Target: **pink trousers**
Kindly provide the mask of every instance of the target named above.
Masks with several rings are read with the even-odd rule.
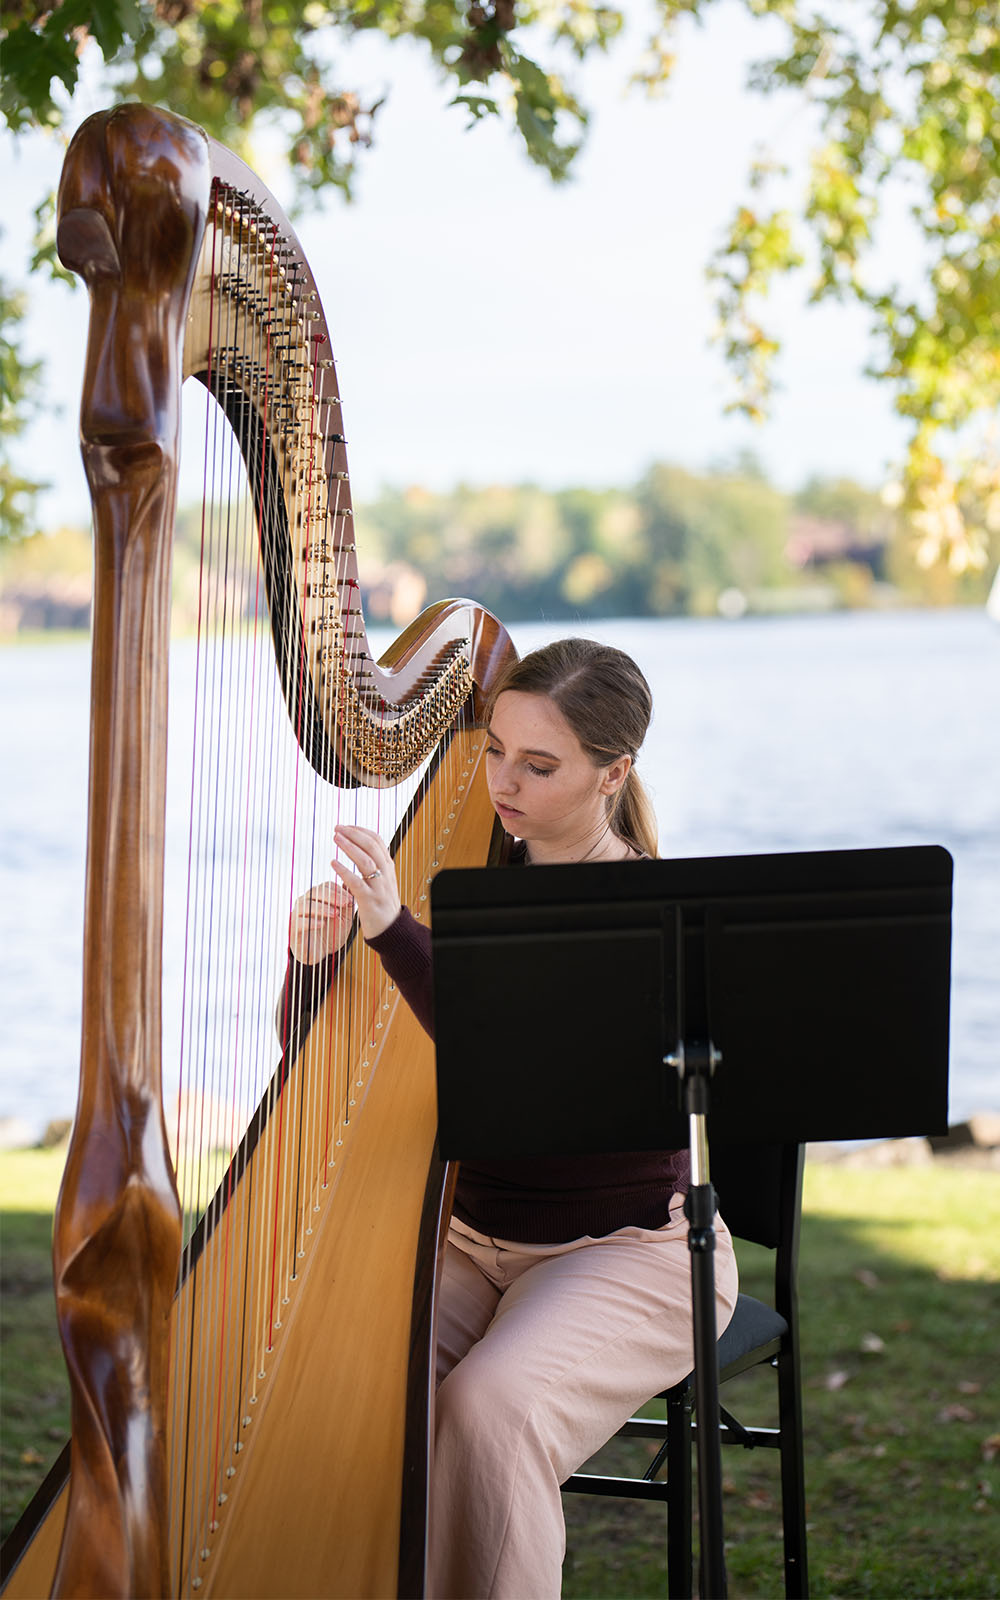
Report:
[[[685,1376],[692,1368],[690,1261],[681,1197],[676,1197],[669,1222],[657,1231],[629,1227],[603,1238],[584,1238],[561,1245],[522,1245],[486,1238],[456,1220],[450,1229],[440,1306],[437,1405],[430,1546],[430,1600],[558,1600],[566,1538],[559,1485],[613,1436],[635,1408]],[[729,1232],[717,1216],[715,1264],[718,1330],[723,1331],[731,1316],[737,1295],[737,1271]]]

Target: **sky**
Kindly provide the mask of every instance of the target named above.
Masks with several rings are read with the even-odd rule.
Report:
[[[906,437],[887,390],[862,375],[869,349],[864,315],[854,307],[807,308],[805,282],[776,296],[773,322],[784,342],[774,414],[762,428],[724,411],[733,386],[712,336],[715,317],[703,270],[736,204],[746,195],[746,163],[760,140],[800,170],[811,114],[791,99],[751,97],[743,87],[748,63],[778,40],[731,2],[711,11],[709,25],[682,28],[677,70],[665,97],[652,101],[624,88],[643,41],[642,0],[632,0],[629,30],[608,59],[569,69],[573,84],[594,115],[573,179],[559,187],[530,164],[511,128],[490,121],[472,128],[414,42],[364,37],[344,52],[344,79],[388,100],[376,118],[374,147],[361,155],[353,206],[334,195],[296,224],[318,282],[337,357],[355,500],[371,498],[383,487],[534,482],[546,487],[631,485],[654,460],[702,471],[753,450],[774,482],[793,489],[814,475],[848,476],[876,487],[890,477]],[[78,453],[76,418],[86,336],[85,294],[39,283],[32,279],[25,352],[46,359],[52,403],[18,448],[17,467],[53,482],[40,503],[42,526],[88,520],[88,500]],[[41,135],[14,141],[4,133],[0,145],[9,197],[1,246],[6,277],[23,279],[32,206],[58,179],[64,144]],[[291,199],[286,175],[264,143],[253,163],[284,204]],[[102,101],[87,89],[75,99],[67,134]]]

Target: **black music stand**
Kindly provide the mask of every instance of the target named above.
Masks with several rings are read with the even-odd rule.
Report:
[[[946,1132],[952,858],[938,846],[571,866],[443,871],[432,883],[432,913],[440,1152],[445,1159],[485,1160],[540,1155],[623,1152],[691,1146],[693,1180],[688,1202],[694,1331],[702,1593],[719,1600],[726,1594],[722,1520],[718,1389],[714,1296],[714,1200],[708,1164],[709,1081],[713,1138],[731,1143],[860,1139]]]

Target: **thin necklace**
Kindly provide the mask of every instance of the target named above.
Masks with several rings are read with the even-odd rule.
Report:
[[[568,864],[583,864],[592,858],[597,850],[612,831],[610,822],[588,851],[578,862]],[[525,857],[525,865],[535,864],[528,852],[526,846]],[[627,860],[627,856],[613,859]],[[631,854],[631,847],[627,847],[627,852]]]
[[[582,864],[590,859],[608,836],[611,832],[611,826],[609,822],[602,833],[588,852],[581,858],[578,864]]]

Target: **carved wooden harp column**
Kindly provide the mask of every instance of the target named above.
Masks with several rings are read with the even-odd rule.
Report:
[[[312,275],[286,218],[249,169],[190,124],[161,110],[131,104],[89,119],[69,147],[60,192],[59,251],[90,289],[91,323],[80,431],[95,515],[95,597],[81,1094],[57,1216],[54,1255],[58,1313],[72,1386],[73,1432],[70,1484],[24,1553],[6,1593],[75,1595],[376,1596],[422,1592],[429,1397],[430,1295],[445,1186],[433,1154],[435,1113],[431,1047],[360,938],[350,943],[326,991],[294,1006],[312,1020],[281,1052],[273,1023],[292,897],[325,869],[346,796],[370,789],[385,832],[389,790],[406,795],[390,829],[404,897],[424,916],[428,875],[438,867],[486,861],[493,833],[475,711],[512,646],[497,622],[469,601],[448,601],[422,614],[376,662],[361,613],[343,425],[330,341]],[[170,587],[182,379],[200,378],[239,446],[252,513],[252,604],[225,567],[195,666],[196,708],[240,703],[220,742],[234,745],[236,777],[221,780],[222,755],[196,744],[191,787],[212,819],[200,835],[207,890],[185,913],[185,944],[195,949],[174,1010],[195,1016],[179,1053],[228,1069],[241,1084],[242,1110],[215,1078],[183,1085],[166,1115],[161,1100],[161,981]],[[263,674],[246,641],[269,628],[285,735],[295,747],[284,793],[304,814],[303,789],[336,797],[309,834],[275,888],[258,848],[284,826],[285,801],[256,777],[274,758],[265,723]],[[242,687],[217,664],[218,635],[231,617]],[[197,1166],[192,1186],[179,1198],[171,1150]],[[216,536],[228,559],[235,515],[224,496]]]

